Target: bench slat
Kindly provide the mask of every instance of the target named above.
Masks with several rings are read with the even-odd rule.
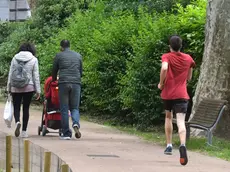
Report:
[[[223,100],[210,99],[204,98],[199,104],[195,114],[194,115],[194,116],[189,123],[194,124],[200,125],[205,127],[207,128],[211,128],[215,123],[223,106],[227,104],[227,101]]]

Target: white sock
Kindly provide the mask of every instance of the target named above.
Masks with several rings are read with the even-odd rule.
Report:
[[[172,144],[167,144],[167,147],[172,147]]]

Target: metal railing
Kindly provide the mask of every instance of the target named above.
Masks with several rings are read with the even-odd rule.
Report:
[[[72,171],[69,167],[63,160],[53,153],[35,144],[34,144],[28,140],[24,140],[20,138],[13,137],[4,133],[0,132],[0,172],[72,172]]]

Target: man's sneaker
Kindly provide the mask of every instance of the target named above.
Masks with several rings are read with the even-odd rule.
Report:
[[[19,137],[20,133],[21,123],[19,122],[16,123],[15,136],[18,137]]]
[[[22,131],[21,136],[23,138],[28,138],[29,137],[26,131]]]
[[[172,148],[173,147],[170,146],[166,147],[166,148],[164,152],[164,154],[168,155],[172,155]]]
[[[79,130],[79,127],[75,124],[73,127],[73,128],[75,132],[75,137],[77,138],[81,138],[81,134]]]
[[[188,162],[187,151],[185,146],[181,145],[179,149],[180,155],[180,164],[182,165],[186,165]]]
[[[67,136],[61,136],[60,139],[63,140],[71,140],[71,137]]]

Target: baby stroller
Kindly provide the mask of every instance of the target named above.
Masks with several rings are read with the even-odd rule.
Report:
[[[41,126],[38,126],[38,135],[40,135],[42,131],[42,136],[44,136],[49,133],[58,133],[56,132],[51,132],[47,129],[49,128],[55,130],[59,130],[59,134],[61,137],[61,117],[59,100],[58,91],[58,81],[56,81],[52,82],[52,76],[51,76],[46,79],[44,87],[44,91],[45,99],[43,103],[43,110],[42,115]]]

